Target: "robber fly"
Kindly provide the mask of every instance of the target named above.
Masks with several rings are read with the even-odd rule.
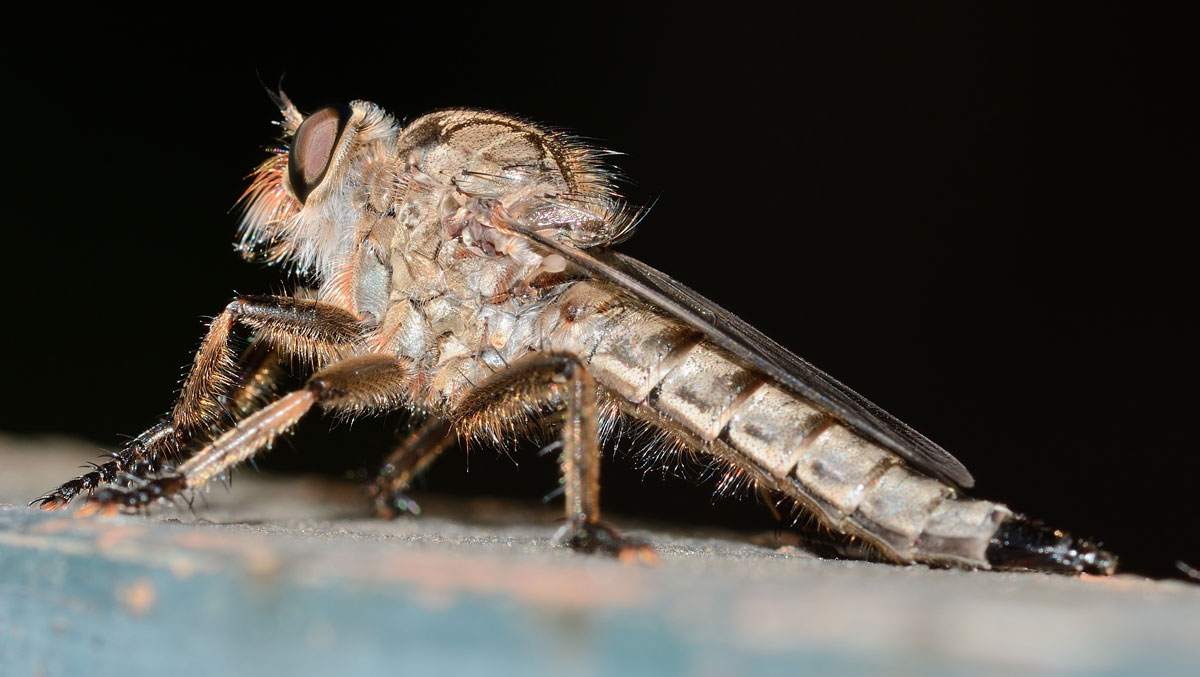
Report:
[[[641,215],[618,196],[605,154],[571,137],[504,114],[462,109],[433,112],[406,125],[372,103],[358,101],[304,115],[280,92],[283,142],[259,168],[246,192],[238,247],[245,255],[292,267],[316,281],[311,293],[237,297],[212,321],[170,414],[95,469],[34,501],[45,509],[59,508],[84,493],[84,512],[134,510],[201,487],[265,450],[315,407],[348,418],[406,408],[421,421],[384,463],[372,490],[380,513],[390,516],[417,509],[406,493],[414,478],[456,439],[496,446],[553,429],[560,455],[567,518],[555,541],[581,551],[640,557],[650,549],[600,522],[600,448],[621,424],[642,426],[658,435],[649,453],[688,455],[722,467],[727,480],[751,485],[778,505],[796,509],[898,563],[1111,574],[1117,559],[1095,545],[1021,516],[1002,504],[964,497],[974,478],[952,455],[864,398],[670,277],[609,247],[629,235]],[[300,390],[275,392],[285,364],[298,365],[311,374]],[[237,331],[250,334],[248,348],[235,350]]]

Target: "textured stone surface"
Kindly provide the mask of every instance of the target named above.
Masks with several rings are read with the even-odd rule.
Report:
[[[694,535],[614,516],[613,522],[656,544],[661,560],[657,566],[625,565],[548,547],[559,512],[539,506],[484,498],[468,500],[422,496],[423,516],[387,523],[371,518],[355,486],[330,480],[237,474],[233,492],[218,488],[191,513],[185,509],[161,510],[151,517],[77,518],[71,512],[41,513],[23,504],[73,473],[95,450],[59,440],[0,440],[0,664],[4,675],[133,674],[463,674],[466,670],[526,674],[785,674],[877,671],[1006,674],[1028,670],[1071,673],[1183,673],[1200,664],[1200,586],[1122,576],[1106,579],[943,570],[819,559],[795,547],[767,548],[729,534]]]

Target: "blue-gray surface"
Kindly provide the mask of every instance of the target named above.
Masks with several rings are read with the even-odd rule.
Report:
[[[1200,663],[1200,587],[1126,577],[1095,579],[956,571],[819,560],[795,548],[760,548],[734,536],[686,536],[665,528],[633,529],[656,544],[662,559],[657,566],[628,565],[548,548],[555,513],[489,500],[429,499],[421,519],[384,522],[368,518],[353,487],[317,480],[255,478],[243,472],[231,494],[218,490],[210,507],[146,517],[77,518],[71,513],[40,513],[15,504],[59,480],[89,452],[0,438],[0,463],[29,470],[0,477],[0,554],[0,675],[276,674],[304,675],[471,674],[839,674],[873,672],[928,674],[1043,672],[1102,674],[1184,674]]]

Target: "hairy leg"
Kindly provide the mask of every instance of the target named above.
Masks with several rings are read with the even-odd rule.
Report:
[[[238,386],[227,398],[226,407],[232,417],[227,417],[228,425],[243,418],[276,398],[279,384],[288,373],[282,362],[283,358],[279,350],[261,341],[255,340],[246,349],[240,358],[235,377]]]
[[[601,453],[598,440],[596,384],[583,365],[572,356],[538,354],[525,359],[478,386],[459,406],[456,424],[470,439],[495,439],[500,437],[499,431],[509,431],[517,420],[529,426],[531,417],[562,409],[564,415],[560,432],[562,447],[560,462],[566,506],[566,522],[555,537],[559,544],[584,552],[593,552],[618,556],[624,559],[653,560],[653,553],[647,544],[624,537],[601,522],[599,502]]]
[[[32,501],[44,509],[62,508],[79,493],[92,491],[103,482],[112,482],[121,477],[144,478],[157,471],[165,458],[177,457],[184,445],[195,437],[223,427],[249,412],[271,391],[275,366],[281,356],[315,368],[352,351],[361,338],[361,328],[353,314],[339,307],[315,301],[273,296],[241,296],[230,303],[210,324],[180,394],[169,415],[113,455],[112,460]],[[255,331],[255,342],[239,359],[229,344],[234,327],[240,325]]]
[[[348,418],[389,411],[403,405],[408,392],[409,367],[401,358],[378,354],[369,354],[342,360],[319,371],[310,378],[304,387],[288,394],[245,418],[194,455],[175,470],[160,477],[127,487],[107,487],[95,491],[81,512],[87,514],[98,511],[111,512],[123,508],[139,508],[161,499],[169,499],[185,489],[196,489],[228,471],[234,466],[271,447],[275,439],[286,432],[316,405]]]
[[[407,435],[399,447],[386,458],[378,476],[368,489],[373,499],[376,511],[381,518],[392,519],[403,513],[420,514],[420,506],[407,494],[415,477],[419,476],[455,439],[450,421],[434,417],[423,422]]]
[[[226,412],[221,400],[233,389],[236,373],[236,357],[230,346],[230,337],[235,326],[240,325],[255,331],[257,342],[276,349],[282,355],[314,369],[346,355],[361,338],[362,330],[353,314],[340,307],[316,301],[274,296],[242,296],[234,300],[213,321],[195,357],[193,365],[169,417],[177,430],[190,432],[220,423]]]

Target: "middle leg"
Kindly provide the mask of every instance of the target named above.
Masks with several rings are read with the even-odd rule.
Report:
[[[455,439],[450,421],[439,417],[432,417],[423,422],[407,435],[399,447],[387,457],[378,476],[368,489],[378,515],[386,519],[393,519],[404,513],[416,515],[420,513],[420,507],[408,494],[414,479],[427,469],[432,463]]]

